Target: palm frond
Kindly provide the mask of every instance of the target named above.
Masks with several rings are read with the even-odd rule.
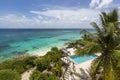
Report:
[[[100,35],[102,32],[98,25],[94,22],[90,23]]]
[[[84,47],[84,48],[81,49],[81,48],[78,49],[76,53],[77,55],[81,56],[94,54],[95,53],[101,51],[100,45],[93,42],[86,41],[86,43]],[[85,44],[85,41],[84,42]]]
[[[100,68],[102,65],[102,61],[104,57],[102,55],[98,57],[92,62],[91,70],[92,72],[92,80],[95,80],[97,72],[102,69]]]
[[[105,21],[102,15],[100,15],[100,18],[102,26],[105,26]]]
[[[115,53],[119,53],[120,56],[120,25],[119,27],[120,23],[118,20],[119,16],[118,18],[118,10],[116,9],[112,10],[114,11],[109,12],[105,13],[107,12],[102,12],[100,16],[100,20],[101,20],[102,27],[100,27],[94,22],[91,23],[91,24],[94,28],[96,30],[96,34],[92,34],[88,33],[84,30],[82,33],[86,33],[88,35],[92,36],[93,40],[94,41],[90,41],[89,39],[85,41],[80,42],[85,45],[84,48],[79,48],[77,52],[77,55],[83,56],[86,55],[90,55],[97,52],[101,52],[101,56],[100,56],[94,60],[94,61],[91,68],[92,70],[92,72],[93,80],[95,80],[96,74],[98,70],[99,72],[99,70],[101,66],[103,70],[102,71],[101,75],[103,79],[103,80],[119,80],[120,78],[118,79],[117,79],[116,75],[117,77],[116,71],[119,72],[116,69],[115,65],[117,65],[117,61],[115,56],[114,55]]]
[[[94,36],[92,32],[91,34],[90,32],[86,30],[82,30],[81,29],[80,34],[84,35],[81,37],[85,40],[91,41],[95,41],[96,37],[95,39],[96,35],[94,33]]]
[[[119,45],[115,47],[115,50],[120,50],[120,44],[117,44]]]

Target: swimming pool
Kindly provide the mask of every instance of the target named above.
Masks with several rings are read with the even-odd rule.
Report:
[[[93,55],[89,56],[81,56],[83,57],[77,56],[70,56],[71,59],[78,64],[84,62],[88,60],[93,59],[97,57],[96,55]]]

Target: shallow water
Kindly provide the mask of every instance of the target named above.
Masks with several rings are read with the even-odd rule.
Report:
[[[56,47],[54,46],[58,47],[62,46],[66,43],[76,40],[81,38],[80,31],[80,29],[0,29],[0,61],[3,60],[9,59],[20,55],[27,54],[35,54],[33,53],[36,49],[36,51],[41,50],[41,51],[44,50],[50,49],[52,47]],[[88,31],[92,31],[94,30],[90,30]]]

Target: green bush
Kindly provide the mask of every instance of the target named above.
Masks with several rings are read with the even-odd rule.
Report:
[[[27,57],[23,60],[26,65],[25,66],[26,69],[28,69],[34,66],[35,66],[34,61],[36,58],[35,56],[30,56],[32,57]],[[29,67],[28,68],[28,66],[29,66]]]
[[[26,65],[23,60],[19,60],[19,61],[14,62],[11,69],[18,71],[19,73],[23,73],[26,69],[24,66]]]
[[[34,70],[32,74],[31,75],[30,80],[38,80],[39,78],[40,73],[37,69],[35,72]]]
[[[58,52],[59,51],[57,47],[53,47],[52,46],[51,51],[55,51]]]
[[[58,50],[58,48],[54,47],[50,50],[52,51],[47,52],[47,55],[46,53],[45,57],[53,62],[55,62],[59,61],[62,55],[62,51]]]
[[[36,58],[35,56],[29,56],[31,57],[27,56],[26,57],[19,59],[14,59],[2,62],[1,64],[0,62],[0,70],[5,69],[10,69],[15,70],[20,73],[22,73],[28,69],[34,66],[35,66],[34,61]]]
[[[0,70],[0,80],[21,80],[21,76],[18,72],[11,70]]]
[[[46,69],[50,71],[51,69],[51,63],[55,63],[56,64],[59,60],[60,62],[62,52],[60,50],[59,51],[57,47],[54,47],[50,50],[52,51],[47,52],[47,54],[45,56],[41,57],[38,58],[34,61],[36,65],[38,70],[41,71],[47,70]]]
[[[37,68],[39,71],[43,71],[43,70],[47,69],[48,65],[49,67],[50,65],[47,59],[43,57],[41,58],[39,58],[35,60],[35,65],[36,63]]]
[[[0,64],[0,70],[5,69],[10,69],[17,72],[21,74],[22,73],[32,67],[37,66],[37,70],[33,72],[30,78],[30,80],[59,80],[59,78],[57,77],[61,76],[62,71],[61,67],[62,69],[61,63],[61,59],[62,51],[60,51],[57,47],[53,47],[45,56],[39,57],[30,56],[26,57],[19,58],[6,61],[5,61],[1,63]],[[44,70],[46,70],[49,72],[47,73],[43,73]],[[51,74],[47,74],[50,72],[51,72]],[[11,74],[14,74],[12,71]],[[13,79],[16,80],[20,80],[18,79]],[[8,73],[4,73],[4,75],[6,74]],[[0,78],[1,80],[1,76]],[[3,80],[5,80],[4,78]]]
[[[39,79],[37,80],[58,80],[56,76],[54,74],[42,73],[39,75]]]
[[[62,65],[61,61],[58,61],[54,67],[53,66],[52,71],[55,75],[60,77],[62,74]]]
[[[13,60],[9,60],[7,61],[1,62],[0,65],[0,70],[3,69],[11,69],[12,66],[15,61]]]
[[[45,73],[41,73],[37,70],[35,71],[31,74],[30,80],[58,80],[60,79],[53,74]]]

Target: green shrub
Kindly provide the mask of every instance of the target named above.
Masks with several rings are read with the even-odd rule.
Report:
[[[32,74],[31,75],[30,80],[38,80],[39,78],[40,73],[37,69],[35,72],[34,70]]]
[[[35,65],[36,63],[37,68],[39,71],[43,71],[43,70],[47,69],[47,68],[49,65],[49,63],[48,63],[46,58],[42,57],[44,58],[39,58],[35,60]]]
[[[55,51],[58,52],[59,51],[57,47],[53,47],[52,46],[51,51]]]
[[[59,80],[54,74],[42,73],[39,75],[39,79],[37,80]]]
[[[19,61],[14,62],[11,69],[18,71],[20,73],[22,73],[26,70],[24,66],[26,65],[23,60],[19,60]]]
[[[60,77],[62,74],[62,66],[61,61],[57,62],[56,64],[52,69],[52,71],[55,75]]]
[[[36,58],[35,56],[26,56],[26,57],[19,59],[14,59],[2,62],[1,64],[0,62],[0,70],[5,69],[10,69],[15,70],[20,73],[22,73],[28,69],[34,66],[35,66],[34,61]]]
[[[59,51],[57,47],[54,47],[50,50],[52,51],[47,52],[47,54],[45,56],[41,57],[38,58],[34,61],[36,65],[38,70],[43,71],[47,69],[47,70],[51,70],[51,63],[58,63],[56,62],[60,61],[62,52],[60,50]]]
[[[0,80],[21,80],[21,76],[18,72],[11,70],[0,70]]]
[[[7,61],[1,62],[0,65],[0,70],[5,69],[11,69],[12,66],[15,61],[13,60],[9,60]]]
[[[59,80],[59,78],[58,78],[53,74],[45,73],[41,73],[37,70],[33,72],[30,78],[30,80]]]
[[[52,51],[47,52],[47,54],[43,57],[47,57],[45,58],[48,59],[52,62],[56,62],[59,61],[62,55],[62,51],[58,50],[58,48],[54,47],[50,50]]]
[[[57,77],[61,76],[62,71],[61,67],[62,69],[61,63],[61,59],[62,51],[58,50],[58,48],[56,47],[51,48],[51,51],[48,52],[45,56],[39,57],[30,56],[16,59],[14,59],[2,62],[1,64],[0,62],[0,70],[5,69],[12,69],[12,70],[20,73],[20,74],[32,67],[37,66],[37,70],[33,72],[30,78],[30,80],[59,80],[59,78]],[[53,74],[43,73],[41,72],[45,70],[47,70],[48,72],[55,73]],[[16,80],[20,80],[18,79],[13,79]],[[53,66],[50,65],[53,64]],[[15,74],[12,72],[11,72],[11,73]]]
[[[26,69],[28,69],[34,66],[35,66],[34,61],[36,58],[35,56],[30,56],[32,57],[27,57],[24,59],[23,60],[26,65],[25,64]],[[29,66],[29,67],[28,68],[28,66]]]

